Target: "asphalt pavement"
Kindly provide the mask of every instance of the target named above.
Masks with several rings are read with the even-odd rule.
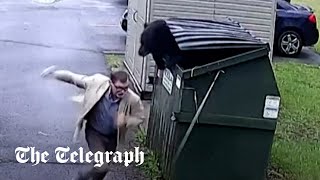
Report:
[[[40,77],[41,70],[53,64],[61,68],[71,70],[75,72],[89,74],[97,72],[106,72],[105,60],[102,51],[108,50],[117,51],[124,51],[125,35],[119,25],[119,19],[126,7],[125,3],[117,0],[60,0],[52,4],[45,4],[30,0],[0,0],[0,95],[1,102],[0,111],[0,180],[58,180],[71,179],[79,168],[83,168],[84,164],[65,164],[57,163],[54,150],[58,147],[71,147],[71,152],[81,147],[87,148],[82,136],[81,144],[72,144],[72,137],[79,108],[79,104],[70,98],[82,92],[74,86],[53,80],[45,80]],[[50,154],[48,163],[35,165],[31,163],[22,164],[17,162],[15,152],[16,147],[34,147],[40,152],[46,151]],[[116,171],[111,173],[108,179],[141,179],[135,168],[126,168],[122,166],[115,166]]]
[[[308,47],[304,47],[301,52],[298,56],[293,58],[283,57],[276,55],[273,57],[273,61],[276,62],[290,62],[288,61],[294,62],[306,64],[316,65],[320,65],[320,54],[316,53],[312,48]]]

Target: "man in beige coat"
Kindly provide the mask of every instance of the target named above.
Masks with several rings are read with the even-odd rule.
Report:
[[[73,138],[74,142],[78,141],[79,133],[86,124],[85,135],[90,151],[94,153],[98,151],[104,152],[109,151],[113,152],[117,150],[119,144],[123,144],[125,141],[125,137],[128,127],[138,127],[144,120],[144,112],[142,103],[139,96],[132,91],[129,87],[129,81],[128,74],[123,71],[112,72],[110,78],[99,73],[91,75],[78,74],[67,70],[57,70],[55,66],[51,66],[42,72],[41,76],[46,78],[50,77],[58,80],[72,84],[80,88],[85,90],[83,101]],[[77,179],[87,179],[102,180],[109,170],[107,164],[99,168],[92,167],[91,169],[85,172],[79,172]]]

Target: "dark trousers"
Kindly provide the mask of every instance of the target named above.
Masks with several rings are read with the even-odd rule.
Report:
[[[114,152],[116,151],[117,141],[117,134],[106,136],[101,134],[97,131],[87,124],[85,131],[85,136],[89,149],[92,153],[96,153],[98,151],[103,152],[110,151]],[[79,171],[80,180],[88,180],[92,177],[92,180],[103,180],[106,175],[109,171],[110,170],[109,168],[110,164],[106,163],[103,166],[99,167],[93,167],[93,165],[90,169],[83,171]]]

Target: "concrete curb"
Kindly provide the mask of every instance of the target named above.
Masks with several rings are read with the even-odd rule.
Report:
[[[114,50],[104,50],[106,51],[102,51],[102,53],[107,55],[108,54],[121,55],[125,55],[125,51],[122,51],[118,50],[120,51]]]

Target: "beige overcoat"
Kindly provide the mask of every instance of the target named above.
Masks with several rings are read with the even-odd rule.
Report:
[[[104,75],[97,73],[98,74],[88,75],[79,74],[66,70],[55,70],[52,74],[55,79],[72,84],[84,90],[84,98],[80,109],[80,113],[77,121],[75,130],[74,132],[73,141],[76,142],[79,140],[79,134],[83,127],[85,122],[88,121],[85,117],[86,115],[93,107],[105,93],[110,93],[110,78]],[[123,119],[125,123],[123,126],[118,127],[118,145],[124,143],[126,134],[128,128],[133,127],[137,127],[143,123],[145,117],[144,114],[144,108],[139,96],[135,93],[129,88],[127,93],[120,102],[117,120]]]

